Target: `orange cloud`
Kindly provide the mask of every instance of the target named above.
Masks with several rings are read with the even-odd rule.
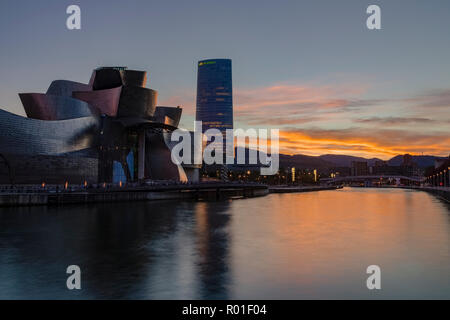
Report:
[[[327,112],[344,107],[356,107],[355,101],[347,98],[348,97],[360,95],[365,91],[364,87],[359,87],[351,85],[345,86],[341,85],[337,86],[322,86],[292,85],[277,85],[273,86],[243,90],[237,90],[235,94],[234,112],[236,116],[252,119],[258,117],[264,116],[268,119],[275,114],[295,115],[304,114],[313,111],[316,113],[323,110]]]
[[[449,154],[450,130],[449,132],[450,115],[448,111],[450,107],[450,90],[435,90],[414,97],[394,100],[380,99],[367,99],[362,97],[367,91],[367,85],[339,84],[334,86],[326,85],[317,86],[311,85],[279,84],[270,86],[250,89],[237,89],[234,93],[234,115],[235,127],[279,128],[281,152],[291,154],[301,153],[308,155],[316,155],[332,153],[369,157],[389,158],[394,155],[407,153],[445,156]],[[183,106],[184,119],[188,119],[193,122],[195,115],[195,98],[192,92],[184,91],[178,96],[167,99],[163,104]]]
[[[355,156],[389,158],[395,155],[407,153],[418,154],[431,154],[439,156],[448,156],[449,152],[450,136],[445,132],[425,134],[399,130],[380,129],[364,130],[357,128],[337,130],[331,130],[315,129],[302,131],[295,129],[291,131],[280,131],[280,146],[281,152],[292,154],[299,153],[310,155],[319,155],[327,153],[355,155]]]
[[[286,84],[250,89],[238,89],[234,90],[234,113],[236,117],[241,117],[263,115],[270,116],[274,109],[285,112],[300,114],[304,112],[309,112],[312,108],[316,111],[319,109],[331,109],[343,107],[358,107],[366,102],[369,106],[375,101],[361,101],[348,99],[343,97],[356,96],[362,94],[366,88],[362,86],[358,87],[354,85],[319,86],[295,85]],[[195,94],[187,90],[180,90],[177,95],[162,99],[159,103],[161,105],[178,105],[183,106],[183,112],[189,114],[195,114]]]

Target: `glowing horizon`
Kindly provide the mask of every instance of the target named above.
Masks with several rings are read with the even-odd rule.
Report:
[[[252,128],[275,128],[280,130],[280,154],[301,154],[315,156],[327,154],[338,154],[387,160],[397,155],[409,154],[414,155],[430,155],[444,157],[449,156],[450,134],[450,117],[447,110],[450,106],[450,90],[437,90],[421,92],[408,97],[376,99],[367,97],[371,92],[370,84],[359,85],[350,82],[336,85],[286,84],[278,84],[265,87],[235,90],[234,115],[235,128],[247,129]],[[195,107],[193,103],[194,96],[186,90],[179,95],[164,100],[165,104],[183,105],[183,118],[182,125],[191,129]]]

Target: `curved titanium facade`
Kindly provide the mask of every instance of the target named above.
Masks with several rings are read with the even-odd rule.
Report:
[[[82,83],[65,80],[56,80],[52,82],[47,91],[46,94],[51,95],[55,95],[71,97],[73,92],[76,91],[90,91],[92,90],[92,86],[85,84]]]
[[[171,149],[166,145],[164,134],[162,133],[147,133],[146,138],[146,148],[151,152],[150,156],[146,158],[146,176],[155,180],[179,180],[186,181],[187,179],[182,167],[175,164],[171,161]]]
[[[28,117],[29,118],[43,120],[60,120],[78,118],[91,116],[91,111],[89,105],[85,102],[65,96],[33,93],[21,93],[19,96]]]
[[[147,82],[147,72],[145,71],[130,70],[126,69],[121,72],[123,85],[128,86],[132,86],[145,87]]]
[[[66,120],[52,121],[37,120],[29,118],[25,118],[0,109],[0,130],[3,134],[0,137],[0,153],[15,154],[62,155],[91,148],[95,149],[97,145],[97,133],[100,127],[99,119],[92,117],[86,117]]]
[[[171,161],[170,141],[166,140],[177,127],[181,117],[182,109],[178,107],[156,107],[157,94],[155,90],[145,88],[147,77],[146,71],[128,70],[124,67],[107,67],[97,69],[93,72],[89,84],[63,80],[53,81],[45,94],[29,93],[19,94],[28,118],[0,110],[0,183],[63,184],[67,181],[75,184],[104,182],[133,181],[147,178],[160,180],[169,179],[186,181],[186,174],[182,167],[175,164]]]
[[[170,125],[174,127],[178,127],[181,117],[182,113],[182,109],[179,107],[173,107],[157,106],[154,114],[154,118],[156,122],[162,123]]]
[[[117,114],[121,93],[122,87],[115,88],[102,90],[90,91],[77,92],[73,92],[73,97],[86,102],[94,108],[93,113],[98,114],[105,114],[112,117],[116,116]]]
[[[122,79],[120,70],[113,68],[104,68],[95,70],[95,74],[92,81],[93,90],[101,90],[110,89],[122,86]]]
[[[211,59],[207,60],[199,61],[198,66],[197,91],[196,116],[196,121],[202,121],[203,128],[203,132],[210,128],[216,128],[222,131],[233,128],[233,107],[232,84],[232,72],[230,59]]]
[[[156,105],[157,96],[157,92],[151,89],[133,86],[123,86],[121,94],[119,108],[117,115],[119,117],[141,117],[145,118],[152,117],[155,111]]]

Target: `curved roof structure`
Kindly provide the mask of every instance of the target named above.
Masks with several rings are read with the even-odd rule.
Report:
[[[122,80],[121,72],[114,68],[104,68],[95,70],[95,74],[93,75],[92,84],[93,90],[99,90],[110,89],[118,87],[123,85]]]
[[[93,70],[91,74],[90,79],[88,84],[93,90],[93,84],[95,79],[96,71],[97,70]]]
[[[131,70],[126,69],[121,72],[122,77],[123,85],[128,86],[132,86],[145,87],[147,82],[147,72],[145,71]]]
[[[20,98],[26,113],[29,118],[43,120],[61,120],[85,117],[93,115],[87,102],[84,102],[70,97],[59,95],[54,95],[34,93],[23,93],[19,94]]]
[[[151,89],[133,86],[123,86],[122,91],[117,117],[137,117],[148,118],[153,116],[156,108],[157,91]]]
[[[51,83],[46,93],[50,95],[55,95],[66,96],[71,97],[73,92],[76,91],[90,91],[92,90],[92,86],[87,84],[71,81],[65,80],[56,80]]]
[[[116,116],[119,104],[121,93],[122,87],[116,87],[116,88],[100,90],[93,91],[89,91],[73,92],[72,96],[77,99],[87,102],[91,106],[93,107],[93,114],[105,114],[112,117]]]
[[[97,145],[97,133],[100,127],[100,120],[95,117],[87,117],[56,121],[49,121],[26,118],[0,109],[0,132],[8,133],[0,135],[0,153],[15,154],[61,155],[93,148],[95,149]]]

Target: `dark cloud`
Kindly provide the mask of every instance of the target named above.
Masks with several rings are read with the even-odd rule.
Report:
[[[405,102],[414,104],[416,107],[425,108],[450,108],[450,89],[433,89],[435,90],[430,90],[422,94],[412,98],[408,99],[404,99]]]
[[[420,118],[410,117],[412,118],[404,117],[384,117],[386,118],[378,117],[373,117],[369,118],[365,118],[355,119],[354,122],[362,123],[367,124],[386,124],[390,125],[403,124],[420,123],[424,123],[424,124],[437,122],[436,120],[425,118]]]

